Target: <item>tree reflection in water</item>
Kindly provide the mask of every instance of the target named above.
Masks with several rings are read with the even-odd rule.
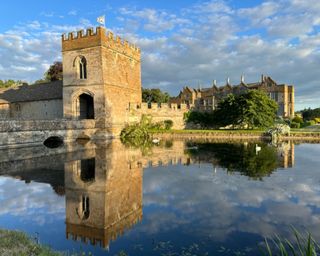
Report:
[[[202,143],[196,144],[192,143],[192,146],[187,144],[187,149],[186,153],[189,154],[193,161],[198,161],[212,163],[226,169],[230,173],[238,172],[253,179],[257,179],[261,180],[263,177],[268,176],[277,169],[278,165],[277,149],[264,143],[260,143],[258,147],[262,147],[258,153],[256,149],[257,144],[253,143],[240,143],[236,144],[226,143]]]

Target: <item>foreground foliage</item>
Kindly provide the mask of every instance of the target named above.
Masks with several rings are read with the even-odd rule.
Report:
[[[55,252],[48,248],[37,244],[32,240],[25,234],[21,232],[14,231],[0,230],[0,255],[5,256],[28,256],[32,255],[37,256],[37,255],[48,256],[59,256],[63,254]]]
[[[294,236],[296,241],[290,241],[287,239],[277,236],[273,239],[271,241],[265,240],[265,247],[263,251],[263,255],[268,256],[315,256],[319,255],[320,251],[320,247],[318,243],[313,239],[310,233],[303,235],[293,228]]]

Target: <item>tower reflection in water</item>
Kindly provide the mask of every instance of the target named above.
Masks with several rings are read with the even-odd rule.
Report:
[[[66,219],[66,231],[67,239],[72,239],[108,248],[110,241],[114,240],[137,223],[142,220],[142,194],[143,168],[150,166],[154,166],[182,164],[187,165],[202,162],[206,163],[211,162],[214,164],[221,162],[219,158],[220,152],[216,152],[224,147],[214,147],[214,155],[207,155],[203,154],[200,158],[195,154],[188,152],[188,147],[184,141],[175,141],[169,144],[152,148],[147,155],[141,154],[141,151],[136,149],[127,149],[118,141],[114,141],[107,145],[86,151],[82,159],[65,163]],[[280,144],[277,149],[273,148],[275,162],[273,166],[277,168],[291,168],[294,164],[294,144],[290,142]],[[270,146],[263,145],[262,151],[270,149]],[[199,145],[205,145],[202,142],[193,148],[199,149]],[[236,146],[244,145],[247,150],[248,143],[240,144]],[[271,169],[267,172],[271,173],[275,169]],[[214,145],[225,145],[217,143]],[[270,150],[266,152],[270,155]]]
[[[79,240],[83,242],[108,248],[110,241],[114,240],[142,219],[142,168],[138,166],[130,166],[127,152],[122,150],[117,150],[113,147],[122,147],[115,142],[104,147],[100,147],[87,152],[84,159],[69,162],[65,163],[66,219],[66,233],[67,239]]]

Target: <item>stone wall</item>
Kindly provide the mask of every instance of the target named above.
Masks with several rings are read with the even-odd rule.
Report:
[[[167,104],[163,104],[153,103],[149,104],[145,103],[140,104],[130,104],[130,115],[129,122],[132,123],[140,121],[142,115],[146,115],[151,116],[154,123],[163,121],[168,120],[173,120],[173,129],[185,129],[184,114],[190,110],[186,104],[173,104],[175,103]]]
[[[31,146],[43,144],[46,139],[53,136],[57,136],[63,138],[65,142],[71,142],[75,140],[80,137],[87,136],[94,139],[98,133],[94,120],[86,120],[80,121],[64,120],[30,120],[26,121],[20,120],[0,121],[0,148],[15,147]],[[107,136],[112,137],[112,134],[104,134]]]
[[[64,117],[70,119],[76,118],[75,112],[75,107],[78,97],[83,93],[88,94],[94,98],[94,107],[95,117],[98,127],[117,136],[129,119],[128,110],[129,102],[136,102],[141,103],[141,56],[140,49],[117,36],[114,36],[112,32],[107,32],[102,26],[95,29],[97,30],[89,29],[85,31],[79,31],[75,34],[71,33],[62,37],[62,48],[64,72],[63,85],[64,113]],[[86,60],[87,66],[87,75],[86,79],[80,79],[78,69],[77,61],[84,57]]]
[[[59,119],[63,118],[63,104],[62,99],[58,99],[54,100],[46,100],[38,101],[20,102],[12,103],[0,104],[0,120],[2,119],[6,120],[11,119],[34,120],[46,120]]]
[[[0,101],[0,120],[2,119],[6,119],[10,118],[10,104],[8,103],[1,103]]]
[[[38,101],[24,102],[14,103],[10,105],[10,118],[15,119],[19,119],[40,120],[44,120],[61,119],[63,116],[63,106],[61,98],[56,100],[48,100]]]

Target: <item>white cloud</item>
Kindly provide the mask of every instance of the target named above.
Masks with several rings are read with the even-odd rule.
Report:
[[[75,16],[77,15],[77,11],[76,10],[72,10],[68,12],[68,15]]]
[[[229,239],[233,232],[241,232],[253,234],[263,237],[272,237],[276,234],[291,239],[293,234],[290,228],[292,224],[301,231],[310,231],[316,239],[320,239],[320,234],[317,228],[320,223],[319,207],[320,203],[319,195],[320,189],[318,182],[320,174],[317,168],[319,164],[318,155],[319,147],[311,144],[295,146],[296,166],[289,169],[278,170],[269,177],[265,177],[263,182],[250,180],[237,174],[230,175],[217,166],[217,172],[213,174],[212,165],[203,163],[189,166],[174,166],[154,169],[150,168],[144,171],[143,195],[144,201],[144,224],[137,229],[149,235],[153,234],[167,232],[178,229],[181,234],[197,234],[198,238],[204,240],[211,236],[214,240],[223,242]],[[157,205],[157,212],[146,210]],[[149,231],[149,223],[152,227]]]
[[[180,89],[187,84],[195,87],[199,83],[208,87],[213,79],[217,79],[220,84],[224,84],[226,77],[230,77],[233,83],[239,82],[241,74],[245,74],[247,82],[257,81],[261,74],[271,75],[278,82],[296,85],[296,100],[298,108],[316,104],[320,93],[316,92],[318,83],[319,51],[320,33],[318,33],[320,4],[317,0],[304,1],[296,0],[269,0],[251,7],[238,9],[234,8],[229,1],[213,0],[187,6],[179,11],[174,12],[162,9],[122,7],[118,9],[117,16],[118,25],[111,30],[140,46],[143,54],[142,69],[143,87],[161,87],[176,95]],[[4,79],[13,78],[17,79],[26,78],[30,81],[41,77],[47,64],[61,58],[60,50],[60,34],[66,32],[84,28],[92,25],[89,20],[81,18],[78,26],[52,24],[37,21],[33,21],[28,24],[16,26],[10,31],[0,34],[0,55],[4,70],[0,71],[0,77]],[[10,72],[10,66],[25,66],[37,69],[23,72]],[[70,10],[69,15],[75,14],[74,10]],[[17,63],[16,57],[21,58],[21,62]]]

